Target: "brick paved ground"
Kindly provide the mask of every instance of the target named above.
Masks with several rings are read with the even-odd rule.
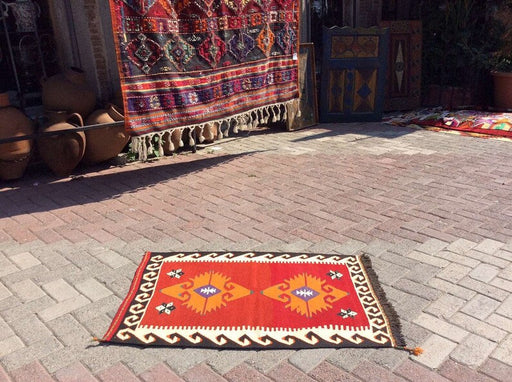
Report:
[[[373,124],[325,125],[297,132],[253,133],[222,141],[192,154],[179,155],[152,163],[92,169],[75,180],[56,180],[41,168],[33,168],[22,181],[0,184],[0,381],[292,381],[511,381],[512,364],[512,143]],[[422,346],[426,352],[418,358],[394,349],[380,350],[225,351],[182,349],[148,349],[95,345],[90,337],[103,335],[129,286],[131,278],[144,250],[242,250],[301,251],[349,254],[363,251],[369,253],[385,290],[401,316],[404,335],[411,346]]]

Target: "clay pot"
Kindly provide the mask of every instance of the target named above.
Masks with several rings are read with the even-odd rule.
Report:
[[[504,72],[493,71],[491,74],[493,78],[494,90],[494,106],[501,110],[512,110],[512,73]]]
[[[23,140],[14,142],[0,144],[0,179],[9,180],[17,179],[22,177],[28,164],[33,144],[33,140]],[[7,92],[0,95],[0,139],[29,135],[33,133],[33,122],[27,117],[18,109],[10,105]]]
[[[121,126],[109,127],[87,130],[85,133],[87,143],[85,153],[82,161],[87,164],[96,164],[108,160],[117,156],[128,142],[130,138],[129,134],[125,130],[124,125]],[[116,106],[110,104],[107,109],[102,109],[94,111],[86,120],[86,125],[106,124],[124,120],[124,117]]]
[[[70,132],[39,138],[37,143],[40,155],[43,160],[54,173],[59,176],[69,176],[82,159],[86,148],[86,138],[83,131]],[[81,117],[78,113],[69,114],[65,112],[47,112],[49,122],[42,132],[51,132],[69,129],[72,129],[77,126],[83,126],[83,121]]]
[[[184,141],[183,143],[182,136],[183,132],[179,129],[175,129],[170,133],[168,132],[164,134],[163,139],[163,149],[165,155],[170,155],[178,149],[184,146]]]
[[[94,92],[87,83],[85,73],[80,69],[76,68],[72,68],[64,72],[57,74],[41,81],[42,91],[42,101],[43,105],[46,110],[62,110],[71,113],[78,113],[84,118],[88,116],[94,109],[96,104],[96,97]]]

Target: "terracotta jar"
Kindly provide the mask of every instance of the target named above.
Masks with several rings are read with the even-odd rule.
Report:
[[[82,161],[87,164],[96,164],[108,160],[117,156],[129,141],[130,135],[125,131],[124,124],[120,126],[100,128],[88,130],[85,131],[86,139],[87,143],[85,153]],[[102,109],[94,111],[86,120],[86,126],[92,125],[112,123],[118,121],[124,121],[124,117],[117,106],[111,104],[107,109]]]
[[[174,152],[185,145],[182,139],[183,130],[176,129],[171,132],[165,133],[163,137],[163,149],[165,155],[170,155]]]
[[[9,143],[0,144],[0,179],[9,180],[17,179],[22,177],[29,162],[33,144],[33,140],[22,140]],[[33,133],[34,126],[32,121],[18,109],[10,105],[7,92],[0,94],[0,139],[29,135]]]
[[[43,160],[54,173],[59,176],[69,176],[82,159],[86,148],[86,138],[84,132],[80,131],[71,131],[63,133],[39,138],[37,142],[40,155]],[[81,117],[78,113],[69,114],[65,112],[47,112],[49,122],[43,130],[43,132],[52,132],[70,129],[79,126],[83,126],[83,121]]]
[[[493,71],[491,74],[493,78],[494,90],[494,106],[501,110],[508,110],[512,109],[512,73],[506,72]]]
[[[96,103],[96,97],[94,92],[86,82],[85,72],[78,68],[70,68],[70,69],[45,79],[41,80],[42,90],[42,101],[43,105],[46,110],[62,110],[71,113],[79,113],[84,119],[94,110]]]

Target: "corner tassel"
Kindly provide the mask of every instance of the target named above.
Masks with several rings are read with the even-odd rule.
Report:
[[[424,350],[420,347],[411,348],[405,347],[401,347],[397,348],[406,351],[415,356],[418,356],[424,352]]]

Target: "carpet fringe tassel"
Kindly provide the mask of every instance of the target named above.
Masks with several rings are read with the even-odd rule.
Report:
[[[230,131],[236,134],[240,131],[249,131],[254,129],[261,125],[278,122],[285,121],[301,113],[298,110],[298,98],[293,100],[281,103],[263,107],[237,114],[218,120],[213,120],[208,122],[169,129],[133,137],[131,139],[131,152],[138,154],[138,159],[145,162],[152,151],[157,151],[160,156],[164,156],[164,144],[172,151],[177,149],[175,142],[179,141],[179,147],[183,147],[182,135],[186,129],[188,132],[189,143],[192,147],[197,143],[202,143],[205,139],[202,133],[207,129],[217,129],[217,134],[219,139],[229,136]]]
[[[409,352],[411,355],[418,356],[424,352],[422,348],[420,347],[411,348],[405,347],[397,347],[397,349],[403,350]]]

